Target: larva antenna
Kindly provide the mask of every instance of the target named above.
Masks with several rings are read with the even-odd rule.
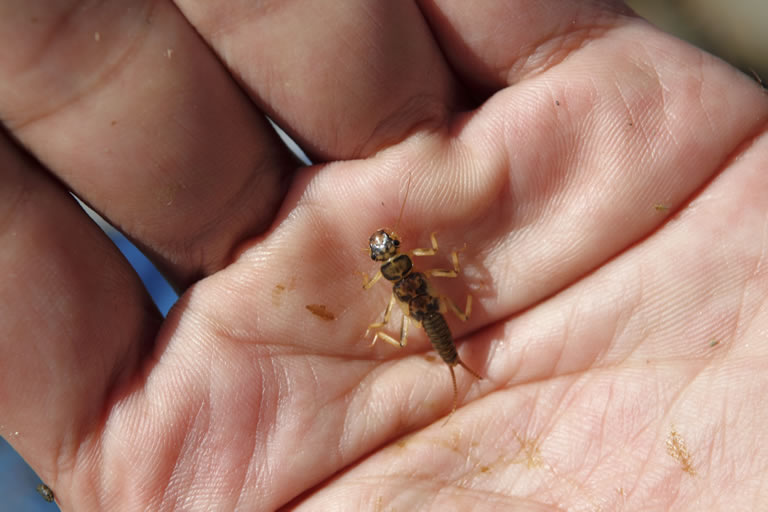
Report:
[[[410,190],[410,186],[412,177],[412,174],[409,173],[408,181],[406,187],[406,191],[404,199],[395,225],[392,232],[396,233],[397,229],[402,218],[407,201]]]

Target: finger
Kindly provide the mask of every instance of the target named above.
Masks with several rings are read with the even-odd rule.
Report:
[[[47,2],[4,2],[0,8],[0,76],[0,116],[13,135],[77,194],[149,253],[180,287],[225,265],[234,244],[267,228],[283,195],[283,182],[295,164],[268,125],[213,54],[173,5],[166,2],[101,2],[92,7],[73,0],[52,6]]]
[[[0,415],[1,433],[53,489],[72,476],[64,472],[72,468],[82,442],[101,427],[105,402],[134,372],[138,363],[151,346],[160,317],[138,278],[110,241],[63,188],[3,137],[0,141],[0,263],[3,275],[0,285]]]
[[[232,4],[189,0],[180,0],[176,3],[234,73],[241,78],[256,102],[318,160],[364,157],[403,138],[418,127],[439,124],[454,101],[455,87],[451,73],[416,5],[408,1],[380,2],[375,0],[343,2],[308,1],[247,3]]]
[[[538,74],[560,63],[594,39],[599,39],[608,31],[622,24],[621,18],[632,12],[623,2],[610,0],[595,2],[534,2],[494,0],[483,2],[482,8],[468,10],[462,0],[421,0],[419,4],[427,19],[448,61],[465,83],[487,95],[503,87],[517,82],[528,76]]]

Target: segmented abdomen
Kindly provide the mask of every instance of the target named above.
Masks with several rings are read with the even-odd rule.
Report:
[[[425,315],[422,320],[422,325],[426,332],[434,348],[445,362],[452,366],[456,364],[458,356],[451,332],[444,317],[441,313],[433,312]]]

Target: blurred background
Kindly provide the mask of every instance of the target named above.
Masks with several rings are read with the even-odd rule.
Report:
[[[731,2],[716,0],[633,0],[626,2],[635,10],[661,28],[727,60],[747,73],[763,77],[768,85],[768,26],[768,0],[735,0]],[[41,482],[36,475],[14,451],[4,439],[0,439],[0,512],[34,512],[59,510],[55,504],[45,502],[34,489]],[[178,297],[148,260],[125,238],[96,216],[92,215],[134,267],[152,296],[164,316]]]
[[[757,73],[768,84],[768,32],[768,1],[764,0],[628,0],[627,4],[644,17],[648,19],[665,31],[676,35],[726,60],[750,74]]]

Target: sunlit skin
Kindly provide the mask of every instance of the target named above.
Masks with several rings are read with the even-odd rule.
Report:
[[[358,510],[759,510],[768,502],[766,424],[768,300],[768,97],[751,77],[649,26],[618,3],[488,0],[468,10],[464,1],[400,2],[54,2],[10,0],[0,3],[0,164],[0,431],[49,486],[62,510],[335,510],[351,503]],[[435,230],[445,253],[416,259],[416,270],[451,265],[450,249],[463,247],[460,279],[428,279],[447,298],[474,297],[472,316],[464,323],[446,314],[461,357],[483,380],[457,369],[458,408],[445,425],[453,394],[444,364],[421,329],[412,329],[405,347],[371,343],[364,330],[379,319],[393,287],[361,288],[358,272],[374,273],[379,267],[359,251],[377,228],[394,225],[410,180],[407,210],[396,230],[404,248],[429,247]],[[182,294],[166,320],[157,312],[134,271],[68,194],[70,188],[147,252]],[[318,165],[304,167],[280,144],[266,117],[285,127]]]

